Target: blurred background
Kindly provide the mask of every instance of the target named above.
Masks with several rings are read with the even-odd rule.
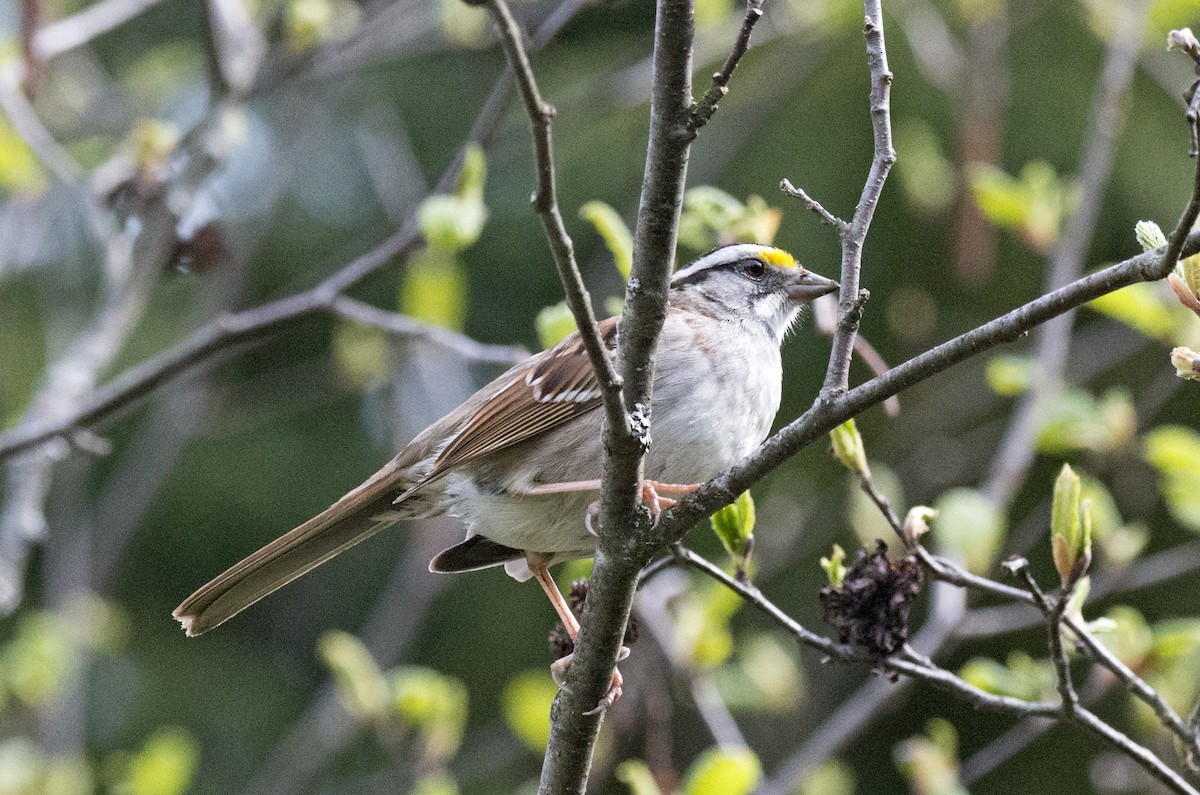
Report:
[[[414,435],[513,361],[569,331],[557,276],[529,197],[534,183],[527,119],[516,104],[487,105],[505,65],[484,12],[453,0],[98,0],[12,0],[0,6],[3,64],[0,128],[0,422],[8,430],[66,415],[106,383],[230,313],[302,293],[370,251],[388,254],[335,311],[308,311],[202,359],[84,432],[6,458],[0,545],[0,793],[532,793],[548,729],[551,610],[539,590],[494,570],[454,577],[428,574],[427,560],[463,534],[452,519],[412,523],[371,539],[200,639],[186,639],[169,613],[194,588],[353,488]],[[1187,57],[1165,51],[1166,32],[1200,20],[1196,0],[897,0],[884,5],[898,159],[867,240],[862,284],[871,291],[862,333],[893,365],[1090,270],[1141,252],[1134,223],[1152,219],[1169,233],[1192,187],[1181,96],[1195,77]],[[1057,325],[905,392],[897,418],[875,408],[858,419],[877,478],[900,506],[938,505],[932,545],[996,579],[1004,556],[1026,554],[1048,586],[1055,581],[1048,534],[1050,485],[1064,461],[1084,474],[1098,535],[1086,619],[1111,618],[1104,641],[1186,715],[1200,693],[1200,386],[1177,379],[1167,353],[1200,337],[1200,322],[1159,283],[1125,290]],[[1154,792],[1140,769],[1077,732],[983,713],[928,687],[888,682],[857,666],[825,665],[712,583],[672,569],[650,580],[639,600],[641,636],[625,664],[626,694],[606,720],[590,786],[597,793]],[[819,274],[838,275],[838,237],[777,186],[785,176],[843,218],[852,215],[872,153],[861,6],[842,0],[772,0],[719,110],[692,148],[679,261],[730,239],[772,240]],[[619,311],[623,234],[637,207],[647,126],[653,3],[537,0],[513,8],[540,50],[533,61],[554,118],[560,201],[599,313]],[[821,442],[757,485],[753,580],[803,624],[826,633],[816,596],[833,543],[850,550],[891,533]],[[1034,699],[1055,697],[1039,616],[940,586],[928,589],[914,614],[915,645],[984,689]],[[823,377],[829,344],[808,317],[786,345],[782,425],[808,407]],[[1078,666],[1080,690],[1102,715],[1172,761],[1171,739],[1112,681]],[[698,0],[695,94],[727,55],[746,9],[732,0]],[[725,566],[732,563],[709,528],[697,526],[686,543]],[[562,584],[588,573],[585,563],[559,567]]]

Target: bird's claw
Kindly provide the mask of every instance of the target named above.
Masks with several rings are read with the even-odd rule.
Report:
[[[609,689],[593,709],[582,714],[589,716],[599,715],[603,713],[619,700],[623,693],[623,675],[614,667],[612,678]],[[573,657],[573,652],[557,660],[550,665],[551,678],[560,689],[570,693],[571,691],[565,684],[565,675]],[[618,655],[618,662],[627,658],[630,654],[630,648],[622,646]]]

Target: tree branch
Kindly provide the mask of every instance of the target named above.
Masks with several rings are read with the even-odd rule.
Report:
[[[961,697],[976,708],[1012,714],[1022,718],[1051,717],[1075,723],[1102,738],[1139,764],[1172,791],[1186,795],[1198,795],[1197,790],[1150,751],[1106,723],[1076,702],[1071,705],[1024,701],[1006,696],[989,694],[976,688],[947,670],[939,668],[920,655],[909,652],[902,656],[894,655],[881,659],[866,652],[840,644],[806,629],[770,601],[752,584],[736,580],[708,561],[677,544],[673,549],[681,562],[718,581],[766,614],[802,644],[822,652],[829,658],[844,662],[862,662],[884,671],[913,678]]]
[[[890,117],[890,92],[893,76],[888,67],[880,0],[865,0],[864,36],[866,41],[867,59],[871,77],[870,104],[874,144],[874,155],[858,204],[848,226],[841,235],[842,261],[838,324],[834,334],[830,359],[821,395],[823,401],[845,392],[848,387],[850,362],[861,315],[860,276],[863,245],[887,176],[897,156],[893,147]]]
[[[660,522],[669,541],[679,540],[693,524],[723,506],[812,442],[839,424],[892,396],[965,360],[1016,339],[1030,329],[1062,313],[1115,290],[1139,282],[1163,279],[1174,264],[1160,247],[1087,275],[1063,288],[1047,294],[932,349],[843,394],[819,403],[771,437],[741,462],[665,512]],[[1187,236],[1179,255],[1186,256],[1200,252],[1200,231]]]
[[[691,66],[694,14],[691,0],[658,0],[655,35],[654,70],[648,150],[635,234],[632,270],[619,331],[618,370],[623,380],[625,405],[631,412],[621,425],[605,422],[599,543],[571,668],[551,710],[551,730],[539,790],[543,795],[584,793],[601,717],[587,714],[608,689],[632,603],[639,572],[662,542],[660,528],[651,525],[639,503],[642,456],[649,440],[654,354],[665,313],[690,142]]]
[[[745,16],[733,47],[722,68],[712,76],[712,85],[702,98],[693,106],[688,123],[688,130],[694,138],[716,111],[719,103],[728,92],[728,84],[736,67],[749,48],[751,35],[755,25],[763,15],[762,6],[763,0],[747,0]]]
[[[556,111],[541,96],[522,39],[522,33],[504,0],[490,0],[487,6],[495,21],[509,66],[514,75],[530,121],[538,181],[532,201],[534,209],[541,217],[545,231],[566,296],[602,393],[607,423],[622,428],[626,423],[626,412],[619,377],[601,339],[590,297],[576,262],[572,241],[567,231],[557,200],[551,121]]]

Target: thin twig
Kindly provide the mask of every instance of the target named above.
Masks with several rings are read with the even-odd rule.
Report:
[[[1106,723],[1076,702],[1070,710],[1065,704],[1033,702],[983,692],[950,672],[936,666],[919,654],[895,655],[881,659],[871,654],[835,642],[806,629],[770,601],[752,584],[736,580],[708,561],[683,547],[677,545],[675,552],[682,562],[716,580],[762,611],[792,635],[797,642],[823,652],[828,658],[846,662],[864,662],[882,670],[916,679],[959,696],[976,708],[1013,714],[1023,718],[1036,717],[1050,717],[1076,723],[1105,740],[1135,761],[1174,792],[1190,795],[1197,795],[1197,790],[1150,751]]]
[[[116,28],[148,9],[158,4],[161,0],[99,0],[78,13],[40,28],[35,35],[33,41],[35,55],[42,60],[50,60],[65,52],[83,45]]]
[[[720,71],[713,74],[711,86],[699,102],[693,105],[688,123],[688,129],[693,138],[709,120],[716,111],[719,103],[728,92],[728,85],[733,73],[741,59],[749,49],[751,35],[755,25],[763,15],[762,6],[763,0],[747,0],[745,15],[732,49]]]
[[[807,208],[820,218],[822,222],[834,228],[840,238],[849,233],[850,227],[849,223],[834,215],[819,202],[802,189],[794,185],[785,177],[780,184],[780,189],[790,195],[803,201]]]
[[[1064,708],[1069,716],[1074,714],[1079,707],[1079,698],[1074,686],[1070,670],[1070,664],[1062,639],[1062,619],[1074,588],[1065,588],[1056,597],[1051,598],[1044,593],[1031,573],[1028,561],[1022,558],[1007,562],[1004,566],[1023,582],[1046,617],[1047,643],[1056,672],[1057,686]]]
[[[511,71],[514,75],[530,121],[537,172],[537,189],[532,200],[534,210],[540,215],[565,293],[601,390],[608,424],[622,428],[627,422],[620,378],[601,338],[590,297],[575,259],[573,244],[565,225],[557,200],[551,121],[556,111],[541,96],[523,41],[523,35],[504,0],[492,0],[487,4],[500,34],[500,41]]]
[[[516,346],[484,344],[455,331],[428,324],[406,315],[381,309],[343,295],[336,298],[329,308],[332,313],[355,322],[383,330],[390,334],[403,338],[432,344],[449,351],[465,361],[513,365],[529,357],[528,351]]]
[[[834,335],[829,363],[820,398],[822,403],[848,390],[850,361],[861,316],[861,306],[859,302],[862,249],[887,176],[897,156],[893,147],[890,114],[890,93],[893,76],[888,66],[880,0],[865,0],[864,34],[871,81],[870,102],[874,144],[873,158],[859,201],[848,228],[842,236],[842,261],[838,325]]]

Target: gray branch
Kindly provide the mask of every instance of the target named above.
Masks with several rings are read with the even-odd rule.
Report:
[[[618,371],[622,376],[625,404],[632,412],[622,425],[605,422],[600,541],[581,622],[582,627],[564,689],[556,697],[551,714],[551,732],[539,788],[543,795],[584,793],[601,716],[588,714],[608,688],[632,604],[639,572],[662,543],[660,528],[651,525],[639,503],[642,455],[649,440],[651,395],[657,339],[664,320],[690,141],[691,87],[691,56],[695,14],[691,0],[658,0],[655,35],[654,70],[648,150],[635,234],[632,270],[621,320]]]

